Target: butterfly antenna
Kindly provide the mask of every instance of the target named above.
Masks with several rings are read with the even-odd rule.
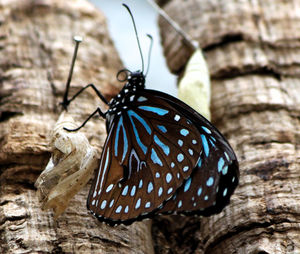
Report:
[[[129,13],[131,17],[134,28],[135,33],[136,37],[139,50],[141,58],[142,64],[142,74],[144,71],[144,62],[141,48],[138,36],[136,25],[132,14],[130,9],[127,5],[123,3],[122,5],[126,8]]]
[[[147,76],[149,69],[150,65],[150,61],[151,55],[153,44],[153,37],[149,34],[146,35],[150,38],[150,44],[148,56],[147,68],[145,76]]]
[[[72,78],[73,71],[75,63],[75,61],[77,56],[78,48],[81,41],[82,43],[82,37],[78,36],[74,36],[75,46],[73,56],[69,73],[68,78],[66,84],[66,88],[62,104],[65,109],[66,109],[69,103],[68,98],[69,89]]]
[[[175,30],[178,33],[182,36],[184,40],[188,45],[190,47],[194,50],[195,50],[198,48],[199,48],[198,42],[194,40],[186,33],[184,31],[166,12],[162,9],[152,0],[147,0],[150,5],[157,11],[159,15],[163,17]]]

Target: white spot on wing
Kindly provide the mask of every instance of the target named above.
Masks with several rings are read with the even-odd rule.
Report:
[[[180,116],[176,114],[174,118],[175,121],[179,121],[180,120]]]
[[[148,183],[148,186],[147,190],[148,194],[152,192],[153,188],[153,183],[151,181]]]
[[[163,189],[161,186],[158,191],[158,196],[160,197],[162,195]]]
[[[141,198],[139,198],[136,203],[135,208],[136,209],[138,209],[140,207],[141,203]]]
[[[110,192],[114,185],[115,184],[111,184],[107,187],[106,191],[107,193]]]
[[[170,182],[172,179],[172,174],[171,173],[167,173],[166,176],[166,182],[169,183],[170,183]]]
[[[142,188],[143,184],[143,180],[141,179],[140,178],[139,187],[140,188]]]
[[[180,139],[178,140],[178,144],[181,148],[183,144],[183,141]]]
[[[141,96],[136,100],[139,102],[147,101],[147,98],[146,98],[142,96]]]
[[[122,207],[123,206],[119,205],[116,210],[115,213],[120,213],[122,209]]]
[[[114,203],[114,199],[112,199],[109,205],[109,209],[110,208],[112,207]]]
[[[104,209],[106,207],[107,201],[105,200],[103,200],[101,204],[101,207],[99,208]]]
[[[128,192],[128,187],[129,189],[128,185],[126,185],[123,190],[122,192],[122,196],[126,196]]]
[[[186,172],[189,170],[189,166],[185,166],[184,168],[183,166],[183,171]]]
[[[184,158],[184,155],[181,153],[177,155],[177,158],[178,162],[182,162]]]
[[[135,195],[136,190],[136,186],[134,185],[131,190],[131,191],[130,195],[133,196]]]
[[[124,213],[128,213],[129,209],[129,206],[127,205],[124,210]]]
[[[182,201],[181,199],[178,203],[177,207],[179,208],[182,207]]]

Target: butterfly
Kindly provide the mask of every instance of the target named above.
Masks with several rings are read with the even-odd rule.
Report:
[[[121,223],[128,224],[159,213],[177,213],[209,215],[220,212],[229,201],[230,197],[238,183],[238,164],[237,159],[231,147],[219,131],[207,120],[183,102],[167,94],[153,90],[145,89],[144,84],[145,78],[142,72],[129,73],[127,83],[121,91],[109,104],[109,110],[105,113],[108,134],[103,150],[99,169],[92,184],[87,201],[88,208],[100,221],[104,221],[112,225]]]
[[[185,103],[176,98],[162,92],[145,88],[145,75],[143,71],[132,72],[125,69],[120,71],[117,76],[124,73],[126,83],[118,95],[108,103],[95,86],[91,84],[81,90],[71,99],[64,102],[65,107],[82,91],[88,87],[92,87],[98,95],[109,107],[107,111],[103,112],[98,108],[77,130],[83,126],[94,114],[99,113],[106,121],[107,136],[101,156],[99,168],[95,174],[87,200],[87,209],[100,220],[111,225],[122,224],[128,225],[136,221],[151,217],[157,214],[171,213],[198,214],[206,216],[220,212],[229,202],[231,196],[238,184],[239,176],[239,168],[236,156],[228,142],[218,130],[206,119]]]

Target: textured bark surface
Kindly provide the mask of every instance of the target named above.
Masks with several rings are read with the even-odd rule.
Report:
[[[212,116],[213,122],[229,140],[236,152],[239,159],[241,172],[240,183],[228,206],[221,214],[199,220],[195,218],[182,220],[175,217],[164,217],[154,222],[154,233],[157,252],[164,253],[300,253],[300,81],[300,41],[299,1],[274,0],[262,1],[171,0],[164,6],[165,10],[175,20],[203,47],[210,70],[212,81]],[[164,21],[160,20],[161,31],[165,53],[169,66],[176,74],[182,70],[190,54],[179,35]],[[162,229],[161,225],[169,226]]]
[[[75,35],[83,35],[84,41],[80,47],[73,77],[71,94],[89,82],[94,83],[109,100],[121,87],[114,77],[121,66],[121,62],[112,44],[103,15],[87,2],[82,0],[74,1],[45,0],[35,1],[0,1],[0,67],[1,93],[0,138],[0,253],[136,253],[153,253],[149,223],[136,223],[129,227],[122,226],[113,228],[100,223],[87,212],[86,205],[88,186],[75,196],[66,212],[55,222],[51,211],[42,211],[33,185],[40,172],[45,166],[50,156],[49,135],[60,113],[59,103],[62,99],[63,92],[69,69],[74,46],[71,39]],[[70,106],[69,112],[79,124],[98,106],[105,107],[92,91],[87,91]],[[83,130],[91,143],[100,150],[106,136],[104,121],[96,119],[89,122]]]

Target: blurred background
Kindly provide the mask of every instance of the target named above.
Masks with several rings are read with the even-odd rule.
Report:
[[[126,68],[132,71],[141,70],[142,68],[141,59],[135,36],[133,25],[129,14],[122,4],[125,3],[129,6],[134,17],[143,54],[146,72],[150,41],[146,34],[152,35],[153,39],[153,46],[151,55],[149,72],[146,78],[146,87],[149,89],[153,89],[163,91],[176,97],[177,92],[176,85],[176,76],[170,73],[166,65],[161,46],[158,26],[157,21],[158,15],[146,0],[90,0],[93,4],[101,10],[107,19],[109,31],[112,38],[122,60]]]

